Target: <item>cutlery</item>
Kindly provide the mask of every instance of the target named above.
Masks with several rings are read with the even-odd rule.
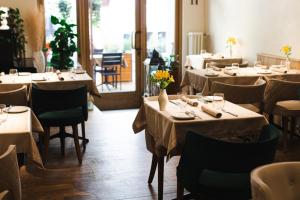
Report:
[[[177,106],[180,106],[180,103],[175,102],[171,100],[169,100],[169,102]]]
[[[196,117],[200,119],[203,119],[193,111],[185,111],[186,116],[187,115],[190,115],[194,117]]]
[[[228,111],[223,108],[222,107],[222,111],[233,116],[238,117],[238,115],[229,111]]]

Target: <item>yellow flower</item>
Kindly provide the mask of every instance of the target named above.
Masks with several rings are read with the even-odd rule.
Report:
[[[281,48],[281,52],[285,54],[285,56],[287,56],[291,55],[292,47],[289,45],[285,45]]]
[[[236,43],[237,42],[235,37],[228,37],[227,41],[225,42],[229,45],[235,45]]]
[[[165,88],[172,82],[175,82],[173,77],[174,76],[170,75],[169,71],[159,70],[157,70],[152,76],[151,74],[151,79],[153,82],[158,84],[160,88],[164,89]]]

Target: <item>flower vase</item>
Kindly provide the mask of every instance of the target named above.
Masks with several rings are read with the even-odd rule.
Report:
[[[290,70],[290,62],[288,57],[287,57],[285,62],[285,66],[287,70]]]
[[[166,108],[168,101],[168,96],[166,90],[167,89],[160,89],[160,92],[158,98],[159,107],[160,111],[162,111],[166,110]]]
[[[229,55],[231,59],[232,56],[232,45],[230,45],[229,48]]]

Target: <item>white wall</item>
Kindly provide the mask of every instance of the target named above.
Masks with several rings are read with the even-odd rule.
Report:
[[[205,8],[206,4],[206,0],[198,0],[198,5],[195,5],[195,0],[194,1],[194,5],[191,5],[191,1],[189,0],[185,0],[183,1],[182,2],[182,16],[183,14],[182,21],[182,63],[184,66],[185,60],[185,58],[187,54],[187,36],[188,32],[205,32],[206,24],[206,10]]]
[[[300,58],[300,0],[214,0],[208,0],[208,23],[208,30],[210,37],[210,48],[214,53],[218,52],[225,53],[227,52],[225,41],[228,36],[235,36],[238,40],[238,44],[235,53],[251,61],[256,60],[256,54],[260,52],[281,55],[280,48],[284,45],[289,43],[292,47],[292,58]]]

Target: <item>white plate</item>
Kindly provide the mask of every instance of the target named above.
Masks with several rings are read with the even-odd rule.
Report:
[[[19,72],[18,75],[21,76],[28,76],[32,74],[29,72]]]
[[[264,71],[259,71],[256,73],[261,74],[272,74],[272,71],[268,70]]]
[[[79,74],[83,74],[87,72],[84,70],[74,70],[74,73]]]
[[[6,112],[11,113],[22,113],[28,111],[28,107],[24,106],[13,106],[8,109],[4,111]]]
[[[220,96],[205,96],[204,95],[203,100],[210,102],[214,101],[212,100],[219,101],[223,100],[224,99]]]
[[[212,77],[216,77],[220,75],[217,73],[205,73],[205,76]]]
[[[181,120],[188,120],[195,119],[195,117],[190,115],[188,115],[183,112],[174,112],[176,113],[172,113],[171,116],[176,119]]]
[[[34,77],[33,76],[32,81],[46,81],[46,78],[44,77]]]

